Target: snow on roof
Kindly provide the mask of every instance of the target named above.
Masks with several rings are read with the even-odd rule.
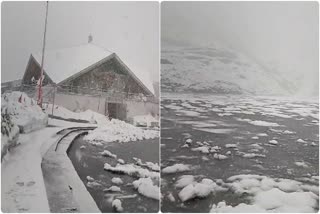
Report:
[[[59,83],[68,78],[88,67],[113,54],[113,53],[103,48],[91,43],[87,43],[82,45],[66,48],[46,50],[45,54],[44,65],[44,70],[55,83]],[[144,78],[148,75],[144,75],[140,72],[136,71],[130,69],[137,78],[153,93],[154,93],[152,82],[150,78]],[[32,55],[39,64],[41,64],[41,52],[33,54]]]

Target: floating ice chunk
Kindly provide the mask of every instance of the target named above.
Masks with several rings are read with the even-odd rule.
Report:
[[[117,158],[117,155],[114,154],[107,150],[103,150],[105,151],[99,153],[103,156],[109,157],[116,158]]]
[[[184,142],[187,144],[191,144],[192,143],[192,139],[188,139]]]
[[[90,177],[92,176],[88,176],[86,177],[87,181],[94,181],[94,178]]]
[[[257,136],[264,137],[265,136],[269,136],[265,133],[258,133]]]
[[[135,160],[137,165],[146,167],[154,171],[160,171],[160,167],[159,167],[158,163],[154,163],[150,162],[143,163],[141,159],[137,158],[134,157],[133,159]]]
[[[181,148],[189,148],[189,144],[183,144],[185,145],[181,146]]]
[[[302,139],[298,139],[297,142],[302,143],[306,143],[306,141]]]
[[[202,142],[198,141],[195,143],[200,146],[203,146],[204,144]]]
[[[182,188],[188,185],[193,183],[195,180],[193,175],[182,175],[182,177],[181,175],[177,181],[176,180],[175,187],[178,188]]]
[[[317,146],[318,145],[314,142],[310,142],[312,143],[309,145],[313,146]]]
[[[276,123],[269,122],[257,120],[255,121],[250,121],[249,123],[253,125],[260,126],[275,127],[279,127],[280,125]]]
[[[123,182],[121,178],[117,177],[113,177],[111,181],[113,183],[119,185],[123,184]]]
[[[279,181],[275,186],[276,186],[281,190],[285,192],[292,192],[299,191],[300,187],[300,182],[294,181],[295,180],[285,179],[280,179],[280,183]]]
[[[217,186],[217,184],[210,179],[204,179],[199,183],[195,182],[190,184],[186,186],[180,191],[178,195],[181,201],[184,202],[193,198],[200,197],[198,198],[202,198],[206,197],[214,191]]]
[[[138,177],[149,177],[158,179],[159,177],[159,173],[157,172],[150,171],[139,166],[132,164],[127,164],[121,165],[123,164],[118,164],[114,167],[107,163],[105,163],[104,166],[104,170],[111,171],[116,173],[120,173],[127,174],[131,176]]]
[[[218,205],[214,204],[213,205],[210,211],[212,213],[263,213],[267,211],[263,209],[256,205],[251,205],[243,203],[238,204],[237,206],[233,207],[229,205],[226,205],[225,201],[223,201],[216,204]]]
[[[208,161],[210,159],[208,158],[209,157],[203,156],[200,158],[204,161]]]
[[[118,199],[116,199],[112,201],[112,206],[115,210],[117,212],[123,212],[122,202]]]
[[[172,193],[170,193],[172,192],[168,193],[167,197],[169,201],[174,202],[176,201]]]
[[[244,153],[242,156],[242,157],[247,158],[264,157],[267,157],[263,154],[251,153]]]
[[[103,189],[104,192],[121,192],[121,188],[117,186],[111,186],[111,187]]]
[[[190,149],[193,151],[198,151],[202,153],[207,154],[210,152],[209,149],[210,148],[206,146],[203,146],[199,147]]]
[[[308,166],[305,162],[301,161],[302,162],[295,162],[295,165],[300,167],[307,168],[308,168]]]
[[[204,145],[205,145],[209,146],[210,144],[208,142],[204,141],[203,144]]]
[[[221,160],[228,159],[228,157],[224,155],[215,153],[213,156],[215,159]]]
[[[229,186],[231,190],[238,194],[247,193],[250,195],[250,204],[240,204],[234,207],[226,206],[225,202],[214,205],[211,210],[213,212],[250,212],[252,209],[257,212],[307,212],[314,212],[318,203],[318,195],[312,191],[318,192],[317,186],[312,186],[310,185],[306,187],[300,182],[288,179],[273,179],[265,176],[255,175],[235,175],[226,180],[230,182],[224,184]],[[307,192],[302,192],[306,190]]]
[[[157,200],[159,200],[160,196],[160,191],[158,186],[154,185],[152,180],[149,176],[148,178],[140,178],[140,179],[133,182],[133,185],[135,189],[137,189],[140,194],[145,196],[146,197],[151,198]]]
[[[259,137],[257,136],[253,136],[252,139],[259,139]]]
[[[174,173],[179,172],[190,171],[191,169],[190,165],[180,164],[174,164],[174,165],[166,167],[163,170],[162,168],[162,173]]]
[[[101,184],[95,181],[90,181],[87,183],[87,187],[91,188],[100,187],[101,185]]]
[[[226,116],[232,116],[234,114],[230,113],[226,112],[228,113],[218,113],[217,115],[221,117]]]
[[[314,212],[314,208],[317,203],[317,197],[314,193],[308,192],[296,192],[288,193],[284,192],[277,188],[273,188],[273,189],[266,191],[259,192],[255,197],[254,202],[256,204],[260,207],[266,210],[272,210],[278,212]]]
[[[297,133],[292,131],[286,130],[282,133],[287,134],[292,134]]]
[[[118,159],[117,162],[121,164],[125,164],[125,161],[122,159]]]
[[[81,149],[85,149],[87,147],[83,145],[79,148]]]
[[[237,148],[237,144],[226,144],[225,147],[228,148]]]
[[[274,140],[270,140],[269,143],[270,144],[274,145],[278,145],[278,141]]]
[[[231,151],[227,151],[226,154],[227,155],[231,155],[232,154]]]
[[[102,146],[103,144],[101,142],[93,141],[89,143],[93,144],[91,145],[98,146]]]

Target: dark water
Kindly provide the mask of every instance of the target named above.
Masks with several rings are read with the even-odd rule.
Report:
[[[177,201],[173,202],[169,201],[165,196],[160,209],[164,212],[208,212],[212,205],[224,200],[231,205],[237,205],[247,199],[239,197],[230,192],[221,192],[202,199],[195,199],[183,203],[179,200],[178,195],[179,190],[175,189],[174,184],[179,176],[188,174],[201,176],[212,179],[226,179],[231,176],[241,174],[253,174],[264,175],[276,178],[281,178],[296,179],[313,175],[319,176],[319,142],[318,137],[319,129],[318,124],[310,123],[316,119],[309,116],[304,117],[298,116],[291,118],[284,118],[267,115],[263,115],[262,112],[256,112],[252,115],[235,113],[231,116],[218,116],[216,112],[210,111],[211,108],[223,109],[229,105],[220,104],[210,104],[210,102],[202,99],[189,101],[176,99],[163,99],[161,113],[162,117],[161,124],[161,164],[162,168],[177,163],[189,164],[196,167],[193,171],[171,174],[160,174],[163,181],[161,189],[163,195],[171,192]],[[187,138],[191,138],[195,141],[206,141],[212,146],[221,146],[220,154],[225,154],[228,150],[233,153],[225,160],[217,160],[213,158],[213,154],[203,154],[199,152],[195,152],[185,148],[181,148]],[[185,124],[184,121],[200,122],[204,122],[208,124],[208,128],[214,123],[218,126],[210,128],[228,128],[235,130],[225,134],[219,134],[198,130],[191,124]],[[224,144],[238,144],[238,148],[240,152],[246,152],[254,148],[251,144],[258,144],[260,147],[259,151],[254,153],[265,154],[265,158],[258,157],[254,158],[244,158],[236,154],[234,150],[229,148],[225,148]],[[284,126],[278,127],[268,127],[252,125],[247,123],[236,120],[236,118],[247,118],[253,120],[267,121],[277,123]],[[189,110],[196,111],[200,110],[200,114],[196,116],[180,114],[180,111]],[[299,138],[316,143],[316,146],[296,142]],[[295,165],[296,160],[305,162],[308,166],[307,168],[299,167]],[[295,134],[285,134],[276,132],[273,130],[288,130],[296,132]],[[259,139],[251,139],[258,133],[266,133],[268,137],[259,137]],[[279,143],[277,146],[271,146],[268,141],[276,138]],[[165,107],[174,105],[182,108],[179,110]],[[182,105],[187,102],[190,106]],[[219,121],[218,125],[213,121]],[[237,105],[236,101],[233,106]]]
[[[75,140],[70,149],[68,154],[75,168],[85,185],[86,185],[87,181],[86,177],[89,176],[93,177],[102,186],[92,187],[86,187],[92,196],[99,208],[103,212],[114,212],[111,206],[112,199],[123,196],[137,194],[137,196],[133,198],[121,199],[124,212],[158,212],[159,208],[159,201],[142,196],[130,185],[134,180],[139,179],[126,175],[120,174],[116,174],[103,170],[104,163],[110,163],[113,167],[117,163],[116,159],[101,156],[99,153],[106,149],[117,155],[117,158],[121,158],[127,163],[133,163],[132,157],[140,158],[144,162],[149,161],[155,163],[159,163],[159,139],[146,140],[126,143],[108,143],[101,146],[95,146],[83,140],[83,137],[80,137]],[[120,177],[124,183],[119,186],[123,192],[119,195],[111,194],[105,194],[103,191],[104,188],[108,188],[113,185],[110,180],[114,177]],[[81,146],[85,146],[85,149],[80,149]]]

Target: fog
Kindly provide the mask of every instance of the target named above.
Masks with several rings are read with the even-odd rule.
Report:
[[[140,69],[149,74],[154,81],[158,81],[159,77],[159,8],[158,2],[49,2],[48,24],[47,31],[47,48],[59,48],[82,44],[87,42],[90,32],[93,36],[93,42],[102,46],[113,52],[117,53],[120,57],[132,70],[136,69]],[[18,79],[22,78],[26,66],[31,52],[37,52],[41,50],[44,27],[45,9],[46,2],[3,2],[1,10],[2,14],[1,53],[2,57],[1,78],[1,82]]]
[[[205,46],[217,42],[241,52],[247,55],[261,64],[271,69],[275,72],[281,72],[286,75],[296,76],[299,81],[300,93],[307,94],[318,93],[319,83],[318,46],[318,2],[163,2],[161,10],[161,20],[162,42],[177,41],[200,46]]]

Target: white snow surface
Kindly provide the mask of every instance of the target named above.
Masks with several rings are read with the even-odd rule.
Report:
[[[96,129],[88,132],[90,133],[83,138],[86,140],[93,143],[98,142],[106,143],[111,142],[125,142],[136,141],[146,139],[151,139],[159,137],[159,131],[153,130],[145,130],[141,128],[137,127],[134,126],[123,121],[115,119],[113,119],[107,123],[100,126]]]
[[[57,140],[58,136],[54,137],[54,134],[61,128],[46,128],[26,134],[20,134],[19,139],[20,145],[10,152],[10,155],[6,156],[1,165],[1,182],[6,185],[1,185],[1,208],[3,212],[13,212],[17,213],[23,210],[29,212],[35,212],[49,213],[50,211],[48,201],[46,195],[46,190],[43,178],[41,166],[42,156],[53,143]],[[24,185],[17,185],[18,182]]]
[[[39,129],[45,127],[48,123],[48,116],[42,112],[41,108],[38,106],[36,101],[28,97],[28,95],[22,92],[16,91],[12,91],[14,92],[4,93],[1,97],[1,106],[2,112],[6,112],[11,116],[12,122],[20,127],[23,127],[23,132],[27,133],[31,131]],[[19,98],[21,98],[21,102],[19,102]]]

